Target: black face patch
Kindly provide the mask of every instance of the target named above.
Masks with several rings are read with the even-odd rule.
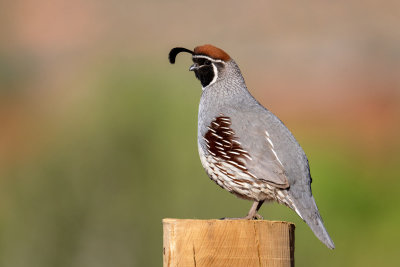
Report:
[[[215,75],[213,67],[211,61],[205,58],[193,58],[193,62],[198,64],[198,69],[194,70],[196,78],[200,80],[202,87],[205,87],[209,85],[214,78]]]
[[[214,77],[214,72],[212,66],[206,66],[202,67],[198,68],[200,69],[195,70],[195,75],[197,79],[199,79],[202,85],[202,87],[205,87],[210,84]]]

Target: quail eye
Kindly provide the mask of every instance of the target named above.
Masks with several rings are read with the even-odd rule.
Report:
[[[205,63],[205,65],[211,65],[211,61],[210,60],[206,60]]]

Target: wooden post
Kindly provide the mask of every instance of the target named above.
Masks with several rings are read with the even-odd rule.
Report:
[[[233,266],[238,267],[243,266],[247,267],[258,266],[284,267],[294,266],[294,233],[295,225],[289,222],[256,220],[201,220],[179,219],[163,219],[163,267],[192,266],[198,267],[219,266]]]

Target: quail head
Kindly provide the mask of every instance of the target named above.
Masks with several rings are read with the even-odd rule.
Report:
[[[276,116],[263,106],[250,94],[237,64],[224,50],[208,44],[196,47],[193,51],[179,47],[172,49],[169,54],[170,63],[175,63],[176,56],[181,52],[186,52],[192,54],[193,65],[189,68],[200,82],[202,86],[202,94],[199,107],[198,120],[198,148],[201,162],[209,177],[221,187],[241,198],[254,201],[249,213],[244,219],[263,218],[257,213],[264,201],[274,201],[287,206],[293,210],[307,223],[314,233],[328,248],[333,249],[334,244],[325,228],[311,191],[311,179],[308,160],[303,150],[289,130]]]

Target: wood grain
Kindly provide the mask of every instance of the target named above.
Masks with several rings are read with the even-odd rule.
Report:
[[[283,267],[294,266],[294,235],[295,225],[289,222],[257,220],[201,220],[179,219],[163,219],[163,267],[188,266],[193,266],[197,267],[208,266],[260,266]]]

